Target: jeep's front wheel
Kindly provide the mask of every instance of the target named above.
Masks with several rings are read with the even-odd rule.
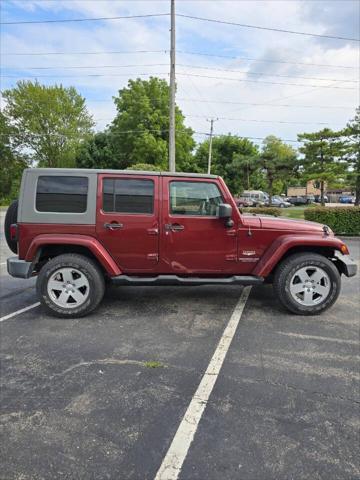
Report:
[[[42,268],[37,279],[37,291],[43,306],[47,311],[53,315],[64,318],[73,318],[85,316],[96,308],[99,304],[103,297],[105,286],[104,277],[99,267],[90,259],[82,255],[74,254],[64,254],[53,258],[46,263]]]
[[[273,286],[277,297],[282,305],[293,313],[301,315],[316,315],[321,313],[334,304],[340,292],[341,284],[341,280],[340,275],[336,267],[332,262],[322,255],[310,253],[303,254],[295,254],[285,259],[276,270]]]

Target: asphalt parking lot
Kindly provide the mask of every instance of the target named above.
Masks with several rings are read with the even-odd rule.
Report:
[[[140,480],[154,479],[214,353],[242,292],[242,287],[125,287],[109,289],[101,306],[94,314],[80,320],[62,320],[47,316],[39,306],[1,322],[1,463],[0,478],[5,480],[82,479]],[[210,396],[179,474],[180,480],[298,480],[354,480],[360,478],[359,446],[360,408],[359,381],[359,343],[360,276],[351,279],[343,278],[342,294],[333,308],[319,317],[292,316],[274,302],[271,285],[252,288],[221,370]],[[33,280],[17,280],[7,276],[5,262],[7,252],[1,230],[1,318],[37,302]],[[353,257],[360,261],[360,239],[346,240]]]

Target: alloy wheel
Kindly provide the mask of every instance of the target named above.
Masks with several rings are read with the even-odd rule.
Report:
[[[331,284],[329,276],[322,268],[314,266],[301,267],[293,276],[291,277],[289,290],[292,297],[299,304],[307,306],[312,306],[324,302],[329,295],[331,290]]]
[[[70,309],[79,307],[85,303],[89,296],[90,287],[87,277],[78,269],[70,267],[65,267],[57,270],[52,274],[48,281],[47,287],[47,291],[50,298],[56,305],[62,308]]]

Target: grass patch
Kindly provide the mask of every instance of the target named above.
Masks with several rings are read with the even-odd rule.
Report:
[[[144,363],[145,367],[150,368],[159,368],[163,367],[163,364],[159,363],[161,362],[153,361],[148,361]]]
[[[305,218],[305,214],[304,212],[310,209],[316,208],[319,205],[312,203],[311,204],[302,206],[297,206],[281,209],[281,216],[288,218],[304,220]]]
[[[282,209],[281,214],[281,216],[288,218],[297,219],[304,219],[304,210],[309,207],[302,206],[298,206],[300,207],[291,207],[284,209]]]

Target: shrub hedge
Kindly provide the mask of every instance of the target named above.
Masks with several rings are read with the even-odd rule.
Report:
[[[360,207],[323,207],[317,208],[305,209],[304,214],[305,219],[316,222],[328,225],[336,234],[353,235],[360,235]]]
[[[260,214],[264,215],[279,216],[281,215],[281,211],[279,208],[269,207],[255,207],[247,208],[241,207],[240,210],[243,213]]]

